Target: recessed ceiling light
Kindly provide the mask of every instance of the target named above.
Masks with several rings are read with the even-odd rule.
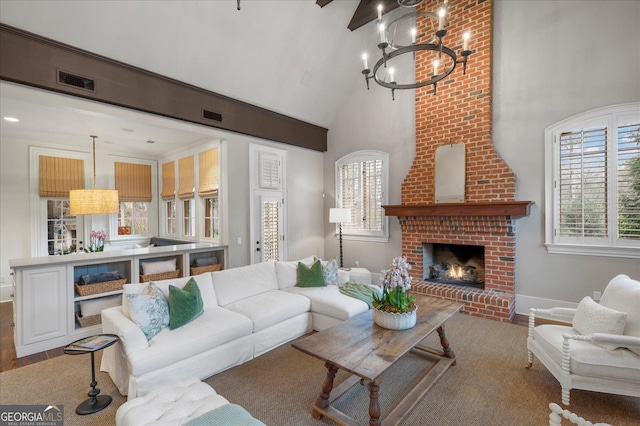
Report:
[[[19,119],[14,117],[4,117],[4,121],[5,120],[9,122],[19,122]]]
[[[153,144],[157,141],[151,140],[147,140],[146,143],[149,144]]]
[[[122,131],[129,132],[135,132],[135,130],[134,129],[126,128],[122,128]]]

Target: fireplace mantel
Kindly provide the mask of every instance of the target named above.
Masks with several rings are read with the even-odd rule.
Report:
[[[412,205],[383,205],[386,216],[410,217],[426,217],[459,216],[501,216],[520,217],[529,215],[530,206],[534,201],[493,201],[491,202],[447,203]]]

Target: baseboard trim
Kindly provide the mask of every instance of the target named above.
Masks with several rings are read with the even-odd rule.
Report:
[[[577,307],[577,303],[563,301],[538,297],[515,294],[516,312],[518,314],[525,315],[529,315],[530,308],[535,308],[550,309],[556,307],[575,308]],[[557,320],[557,318],[546,317],[542,315],[536,315],[536,317],[540,316],[542,318],[553,319]]]
[[[12,289],[12,285],[8,284],[10,285],[4,285],[0,286],[0,302],[11,302],[12,300],[11,294],[13,290]]]

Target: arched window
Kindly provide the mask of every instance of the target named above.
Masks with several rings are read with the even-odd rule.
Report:
[[[545,135],[546,181],[546,246],[550,253],[582,254],[640,258],[640,103],[635,102],[592,110],[566,119],[546,129]]]

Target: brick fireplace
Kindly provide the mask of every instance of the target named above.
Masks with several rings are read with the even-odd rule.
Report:
[[[416,89],[415,109],[416,133],[416,154],[411,168],[402,185],[401,206],[384,206],[386,216],[397,216],[402,230],[402,252],[412,265],[415,292],[465,302],[464,312],[505,322],[511,321],[515,311],[515,220],[529,213],[530,201],[515,201],[515,175],[494,150],[491,138],[492,114],[491,110],[492,30],[492,0],[459,0],[450,2],[446,39],[451,41],[455,51],[459,52],[463,31],[471,31],[471,51],[466,76],[457,67],[447,80],[439,83],[436,94],[431,86]],[[423,245],[433,243],[484,246],[485,270],[484,289],[423,281]],[[463,203],[435,203],[435,152],[437,147],[456,142],[465,145],[465,194]],[[432,65],[416,54],[416,74],[420,76],[430,72]],[[418,6],[419,10],[429,11],[436,10],[440,1],[428,0]],[[418,37],[426,37],[425,31],[418,30]]]

